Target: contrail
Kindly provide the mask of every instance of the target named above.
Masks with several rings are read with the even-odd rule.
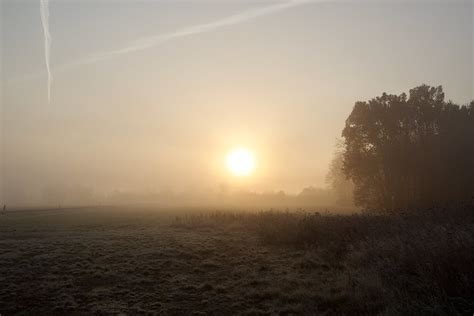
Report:
[[[174,39],[212,31],[222,27],[229,26],[242,23],[249,20],[268,15],[294,7],[303,5],[307,3],[313,2],[316,0],[291,0],[289,1],[255,9],[232,15],[222,19],[208,23],[200,24],[189,27],[170,33],[140,39],[133,42],[129,45],[122,48],[94,54],[80,60],[60,66],[57,70],[65,70],[73,67],[96,62],[116,56],[157,46]]]
[[[49,0],[40,0],[40,12],[44,35],[44,41],[45,59],[46,67],[48,78],[47,82],[48,96],[48,102],[50,102],[51,96],[51,90],[52,76],[50,66],[50,57],[51,37],[49,29]]]
[[[111,58],[115,56],[158,46],[174,39],[209,32],[219,28],[239,24],[257,18],[273,14],[284,10],[314,2],[323,2],[326,0],[289,0],[285,2],[258,8],[235,14],[212,22],[200,24],[184,28],[174,32],[148,37],[137,40],[122,48],[93,54],[77,60],[58,66],[54,67],[55,72],[65,71],[69,69]],[[49,15],[48,4],[49,0],[41,0],[41,14],[45,37],[45,53],[48,76],[48,100],[50,100],[50,93],[52,77],[50,68],[49,57],[51,38],[49,31]],[[8,80],[10,84],[36,76],[38,74],[32,74]]]

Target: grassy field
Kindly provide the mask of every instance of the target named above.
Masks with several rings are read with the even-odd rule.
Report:
[[[336,314],[471,314],[474,310],[474,273],[472,267],[474,260],[474,222],[471,207],[447,216],[443,211],[417,216],[335,216],[301,212],[204,212],[180,210],[167,211],[136,208],[104,208],[8,212],[0,217],[0,311],[1,315],[22,314],[148,314]]]

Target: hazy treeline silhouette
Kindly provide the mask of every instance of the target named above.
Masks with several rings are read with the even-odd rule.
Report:
[[[435,87],[421,85],[410,90],[408,96],[404,93],[399,95],[383,94],[366,102],[356,102],[352,112],[346,121],[342,134],[344,138],[343,163],[343,172],[354,184],[354,200],[357,205],[365,208],[386,211],[405,210],[429,207],[455,201],[470,200],[474,195],[474,100],[468,105],[461,106],[445,100],[445,96],[441,86]]]
[[[354,185],[352,181],[345,176],[343,166],[344,168],[344,151],[342,142],[337,142],[337,149],[332,160],[329,165],[328,170],[326,177],[326,183],[333,197],[333,204],[338,205],[353,206],[354,204],[353,197]]]
[[[123,205],[132,203],[156,203],[169,206],[188,207],[199,207],[203,208],[210,207],[253,210],[258,210],[272,208],[278,209],[295,208],[324,208],[338,209],[353,208],[350,198],[342,202],[337,191],[332,188],[319,188],[310,186],[305,188],[297,194],[291,194],[282,190],[276,191],[257,192],[242,190],[225,190],[218,192],[207,192],[203,191],[193,192],[158,192],[154,193],[119,191],[115,191],[107,196],[103,203],[110,205]]]

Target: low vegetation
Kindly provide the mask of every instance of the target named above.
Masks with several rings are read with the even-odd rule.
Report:
[[[474,272],[471,265],[474,260],[474,208],[472,204],[447,209],[433,209],[422,214],[376,215],[371,214],[345,215],[299,211],[231,212],[109,208],[89,208],[61,210],[6,212],[0,220],[0,313],[5,314],[132,314],[199,315],[246,314],[255,315],[282,314],[370,315],[377,314],[470,314],[474,309]]]
[[[185,217],[177,219],[175,225],[191,228],[218,225],[241,225],[258,236],[262,244],[280,248],[292,248],[310,254],[301,264],[305,271],[327,269],[338,271],[337,283],[344,291],[340,294],[327,297],[323,304],[333,301],[338,301],[333,311],[345,313],[349,312],[403,314],[427,313],[432,314],[465,314],[474,311],[474,271],[471,266],[474,261],[474,203],[466,203],[446,208],[433,208],[424,212],[415,214],[381,215],[334,215],[305,212],[283,212],[271,211],[256,213],[218,213]]]

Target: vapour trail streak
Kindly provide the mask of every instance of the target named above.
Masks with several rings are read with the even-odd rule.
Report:
[[[249,20],[268,15],[294,7],[304,5],[315,0],[292,0],[282,3],[276,4],[247,11],[240,13],[212,22],[197,25],[185,28],[181,30],[170,33],[139,39],[127,46],[119,49],[94,54],[88,57],[63,65],[58,68],[60,71],[82,65],[93,63],[110,58],[115,56],[142,50],[160,45],[171,40],[183,37],[209,32],[219,28],[239,24]]]
[[[160,45],[171,40],[182,37],[189,36],[212,31],[222,27],[238,24],[253,19],[276,13],[290,8],[304,5],[313,2],[323,2],[326,0],[291,0],[286,2],[259,8],[232,15],[222,19],[212,22],[197,25],[185,28],[181,30],[170,33],[140,39],[123,48],[94,54],[81,59],[52,68],[56,72],[60,72],[84,65],[97,62],[119,55],[141,50]],[[45,51],[48,74],[48,99],[52,78],[49,63],[49,52],[50,44],[49,25],[47,17],[50,13],[42,8],[47,8],[47,5],[43,6],[49,0],[41,0],[41,5],[43,26],[45,30]],[[35,73],[7,80],[8,84],[14,84],[21,81],[30,79],[39,75]],[[43,10],[45,14],[43,19]]]
[[[51,95],[51,91],[52,75],[50,67],[50,57],[51,37],[49,29],[49,0],[40,0],[40,12],[44,35],[44,39],[45,61],[48,79],[47,78],[48,101],[50,103]]]

